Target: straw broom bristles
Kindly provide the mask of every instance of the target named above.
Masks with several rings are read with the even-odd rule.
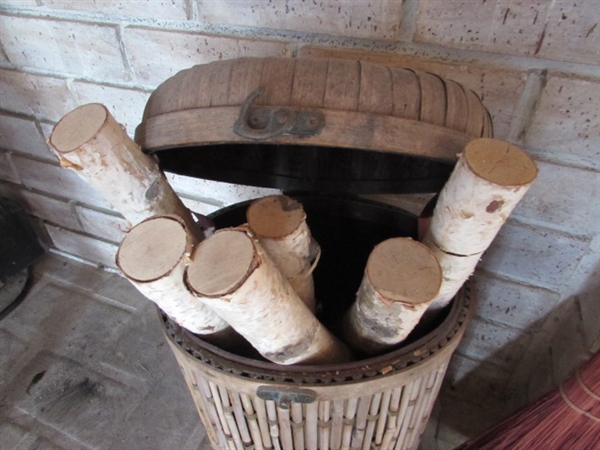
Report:
[[[577,373],[557,388],[481,435],[459,446],[454,450],[529,450],[533,449],[554,450],[585,450],[600,449],[600,352],[597,352]]]

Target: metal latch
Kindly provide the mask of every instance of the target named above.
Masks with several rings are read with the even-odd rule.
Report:
[[[316,400],[317,396],[315,392],[307,389],[288,387],[259,386],[257,390],[257,396],[264,400],[273,401],[282,409],[290,409],[292,403],[312,403]]]
[[[323,115],[318,111],[306,109],[294,109],[283,107],[261,107],[249,108],[256,98],[265,92],[265,87],[259,87],[248,96],[241,107],[240,114],[233,127],[234,132],[240,136],[251,139],[258,140],[267,139],[283,135],[311,136],[320,132],[324,125],[325,121]]]

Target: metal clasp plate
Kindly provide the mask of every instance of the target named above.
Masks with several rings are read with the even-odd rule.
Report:
[[[291,403],[312,403],[316,400],[317,396],[315,392],[307,389],[288,387],[259,386],[257,390],[257,396],[264,400],[274,401],[281,409],[288,409],[291,407]]]
[[[246,99],[241,107],[240,114],[233,127],[234,132],[240,136],[251,139],[258,140],[267,139],[283,135],[311,136],[320,132],[324,125],[325,121],[323,115],[319,112],[314,110],[304,109],[297,110],[284,107],[265,107],[249,108],[257,97],[264,93],[265,87],[260,87],[250,94]]]

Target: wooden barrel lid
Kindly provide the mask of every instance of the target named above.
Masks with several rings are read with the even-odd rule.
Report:
[[[303,191],[398,192],[436,191],[443,185],[456,161],[456,157],[473,138],[493,137],[490,116],[477,95],[453,81],[426,72],[350,60],[271,57],[267,58],[241,58],[200,65],[181,71],[160,85],[150,96],[142,120],[136,131],[136,142],[148,153],[157,153],[162,168],[173,173],[236,183]],[[306,119],[308,123],[321,123],[312,134],[296,134],[283,127],[284,133],[250,138],[234,129],[244,105],[248,111],[260,111],[288,125],[288,118],[300,111],[317,112],[319,120]],[[249,120],[248,125],[253,131],[264,131],[263,125],[253,125]]]

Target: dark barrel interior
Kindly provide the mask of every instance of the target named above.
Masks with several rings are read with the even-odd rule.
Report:
[[[385,240],[394,237],[410,237],[417,240],[417,216],[396,207],[348,196],[305,195],[288,194],[302,203],[307,215],[307,221],[312,235],[322,248],[321,258],[314,272],[315,292],[319,308],[317,316],[327,328],[339,335],[337,328],[340,320],[355,299],[356,293],[363,278],[364,270],[369,254],[376,245]],[[246,222],[245,213],[251,201],[246,201],[220,210],[210,215],[218,228],[237,226]],[[428,330],[417,328],[402,345],[412,342],[425,334]]]
[[[253,186],[268,187],[289,191],[367,194],[382,193],[412,193],[437,192],[443,187],[453,168],[453,163],[410,155],[359,149],[297,145],[268,144],[260,143],[205,145],[164,149],[153,153],[159,158],[161,168],[166,171],[187,176]]]

